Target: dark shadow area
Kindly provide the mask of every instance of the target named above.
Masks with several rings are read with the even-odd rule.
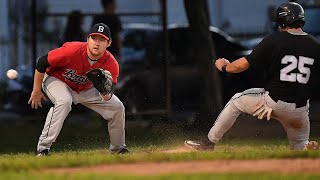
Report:
[[[165,106],[165,90],[163,86],[165,80],[163,74],[163,70],[162,66],[163,60],[163,53],[161,48],[162,30],[159,26],[147,24],[136,24],[128,24],[123,27],[122,38],[122,74],[118,84],[115,88],[115,93],[124,103],[128,113],[134,113],[148,110],[163,109]],[[172,112],[198,113],[202,102],[200,100],[202,95],[201,90],[202,85],[200,80],[202,73],[199,69],[192,43],[192,33],[190,28],[186,26],[181,26],[173,25],[168,28],[169,55],[168,74],[170,80]],[[225,57],[232,61],[248,53],[249,49],[242,45],[222,31],[214,27],[210,27],[210,32],[212,36],[212,40],[216,46],[215,50],[218,58]],[[223,78],[223,97],[225,104],[234,93],[251,87],[252,83],[258,83],[250,77],[254,73],[255,77],[259,76],[257,72],[247,72],[236,76],[230,75]],[[245,78],[250,78],[250,81],[246,81]],[[210,64],[214,69],[214,63]]]

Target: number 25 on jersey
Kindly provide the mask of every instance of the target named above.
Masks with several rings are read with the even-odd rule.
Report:
[[[300,83],[305,84],[309,81],[311,70],[310,72],[310,68],[305,66],[306,65],[313,65],[314,61],[314,59],[301,56],[300,55],[298,60],[294,55],[287,55],[283,57],[281,61],[281,64],[286,64],[286,66],[280,70],[280,80],[283,81],[296,82]],[[298,69],[299,72],[297,73],[291,71]]]

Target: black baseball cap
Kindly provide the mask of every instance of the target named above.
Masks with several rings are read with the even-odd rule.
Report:
[[[107,39],[107,40],[111,40],[111,34],[110,29],[106,24],[102,23],[98,23],[94,25],[93,25],[90,31],[89,36],[94,35],[99,35]]]

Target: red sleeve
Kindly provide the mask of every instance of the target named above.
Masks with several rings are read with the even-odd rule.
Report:
[[[75,45],[77,44],[66,42],[68,43],[64,43],[62,47],[49,51],[48,56],[48,61],[51,67],[57,68],[58,67],[62,67],[68,64],[71,58],[67,58],[69,57],[75,52],[73,51],[79,48],[75,48]]]

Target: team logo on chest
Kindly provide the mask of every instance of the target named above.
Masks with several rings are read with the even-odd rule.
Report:
[[[65,73],[62,76],[66,79],[70,81],[74,82],[78,84],[85,84],[87,81],[87,77],[85,76],[78,75],[76,70],[72,69],[67,69]]]

